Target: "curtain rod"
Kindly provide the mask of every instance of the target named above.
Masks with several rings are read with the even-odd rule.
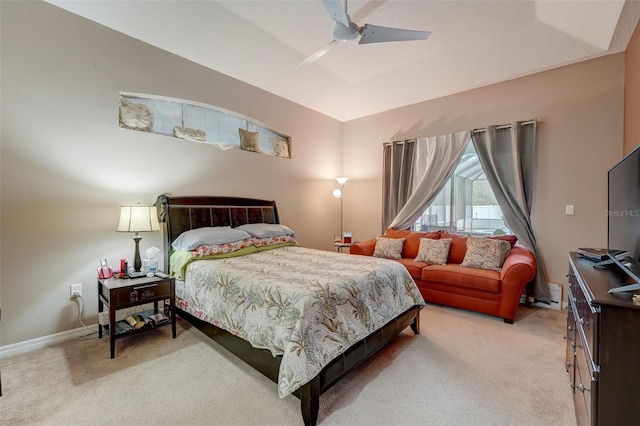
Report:
[[[408,143],[415,143],[418,139],[408,139],[410,140],[398,141],[388,142],[384,142],[383,145],[399,144]],[[535,118],[537,119],[533,119],[519,123],[523,126],[530,125],[536,123],[540,123],[542,120]],[[504,124],[506,125],[500,125],[496,126],[496,130],[508,129],[512,127],[512,124]],[[487,128],[479,128],[472,130],[472,133],[479,133],[486,132]]]
[[[534,119],[526,121],[520,123],[521,126],[531,125],[533,124],[540,123],[540,119]],[[496,130],[509,129],[512,127],[512,124],[504,124],[506,125],[500,125],[496,126]],[[478,128],[480,129],[475,129],[471,132],[476,133],[482,133],[487,131],[487,128]]]
[[[403,140],[401,141],[383,142],[383,146],[386,145],[399,144],[410,143],[414,143],[418,140],[414,138],[414,139]]]

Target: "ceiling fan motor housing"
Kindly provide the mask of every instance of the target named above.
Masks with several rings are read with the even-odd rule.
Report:
[[[335,27],[333,33],[334,40],[343,41],[348,41],[356,39],[359,35],[359,27],[355,24],[351,22],[348,27],[342,23],[337,22]]]

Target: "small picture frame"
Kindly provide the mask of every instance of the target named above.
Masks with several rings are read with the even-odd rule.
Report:
[[[350,232],[343,232],[343,237],[342,242],[345,244],[351,244],[352,242],[352,233]]]
[[[342,243],[342,236],[339,234],[334,234],[334,244],[337,243]]]

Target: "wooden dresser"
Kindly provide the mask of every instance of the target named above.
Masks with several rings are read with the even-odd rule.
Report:
[[[640,425],[640,304],[633,304],[631,293],[608,294],[610,288],[632,283],[629,279],[607,269],[593,267],[594,262],[584,259],[572,251],[569,255],[569,278],[566,367],[571,385],[578,425]]]

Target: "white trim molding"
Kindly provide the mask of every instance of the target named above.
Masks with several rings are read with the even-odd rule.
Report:
[[[0,359],[2,359],[21,354],[70,340],[84,336],[91,333],[91,331],[83,326],[75,329],[37,338],[0,347]],[[97,331],[97,323],[89,326],[91,328],[95,328]]]

